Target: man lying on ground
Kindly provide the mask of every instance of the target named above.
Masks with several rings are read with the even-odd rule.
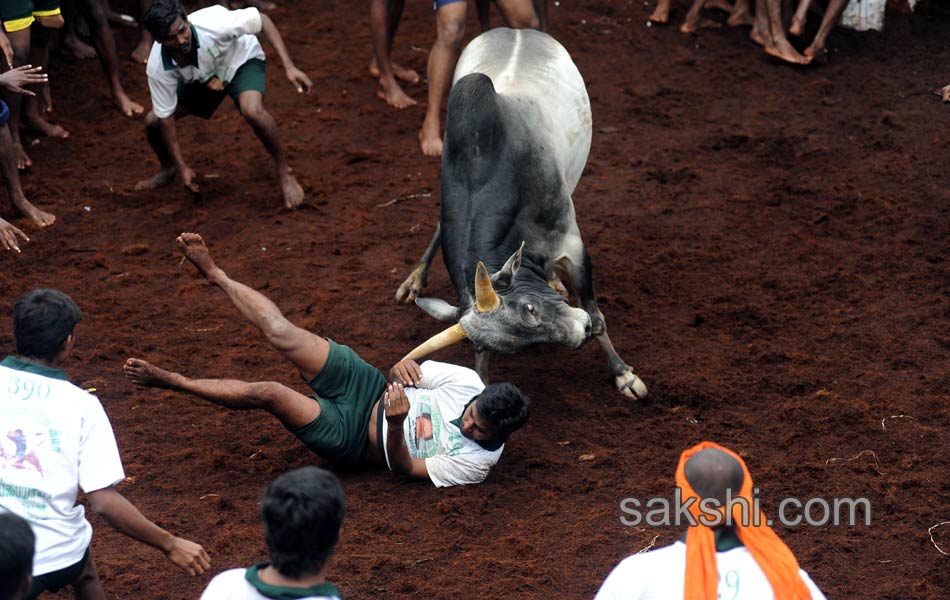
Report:
[[[0,496],[0,512],[13,512],[29,521],[37,538],[32,586],[27,598],[32,600],[44,592],[72,586],[79,598],[105,598],[91,553],[92,525],[85,519],[85,508],[76,502],[79,489],[84,490],[89,506],[118,532],[162,551],[169,560],[193,576],[203,573],[211,566],[208,555],[199,544],[174,536],[148,520],[115,487],[125,476],[113,431],[103,407],[95,396],[69,382],[61,368],[70,356],[75,344],[74,330],[82,315],[78,307],[67,294],[51,289],[38,289],[25,294],[13,308],[13,335],[17,354],[0,361],[0,429],[16,446],[0,464],[0,477],[5,491]]]
[[[270,484],[261,503],[261,514],[264,524],[264,533],[270,562],[257,564],[249,568],[231,569],[216,576],[201,595],[202,600],[238,599],[243,600],[265,600],[277,598],[298,598],[310,600],[341,600],[340,592],[326,578],[330,558],[338,540],[345,513],[345,502],[342,489],[337,479],[332,473],[314,466],[306,466],[281,475]]]
[[[153,108],[145,118],[147,138],[162,165],[158,174],[137,184],[135,189],[157,189],[168,185],[178,176],[183,186],[196,195],[199,191],[195,173],[186,163],[178,140],[176,121],[189,114],[209,120],[226,95],[231,98],[274,160],[285,207],[291,209],[298,207],[304,198],[304,192],[290,168],[280,141],[276,122],[263,105],[266,65],[264,52],[256,36],[261,32],[280,57],[288,80],[302,93],[310,91],[312,84],[307,75],[295,67],[276,27],[268,16],[253,8],[229,11],[218,4],[187,15],[179,0],[152,0],[142,22],[156,40],[148,59],[147,72]]]
[[[184,233],[176,240],[182,252],[208,281],[222,289],[242,315],[257,327],[277,350],[295,366],[316,395],[312,398],[276,382],[251,383],[224,379],[194,379],[164,370],[137,358],[129,358],[123,369],[132,383],[190,393],[229,409],[258,409],[268,411],[313,452],[331,462],[343,465],[369,463],[421,479],[430,479],[436,487],[480,483],[500,457],[507,437],[527,421],[530,401],[511,383],[484,385],[474,370],[428,360],[420,366],[413,361],[400,361],[391,369],[389,384],[381,372],[365,362],[348,347],[295,326],[285,318],[275,304],[260,293],[232,279],[216,265],[200,234]]]
[[[695,523],[685,533],[684,539],[664,548],[628,557],[613,570],[604,582],[594,600],[677,599],[681,598],[711,600],[730,598],[737,600],[763,600],[773,598],[784,600],[824,600],[824,596],[797,562],[791,551],[767,524],[764,515],[752,513],[758,509],[752,498],[753,482],[744,461],[730,450],[711,442],[703,442],[682,453],[675,477],[684,506],[688,506]],[[701,503],[709,506],[701,510]]]

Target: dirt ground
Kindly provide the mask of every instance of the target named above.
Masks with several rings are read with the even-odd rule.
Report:
[[[593,260],[599,298],[617,349],[651,388],[648,401],[630,402],[613,389],[600,348],[542,348],[494,362],[492,378],[519,384],[535,400],[535,413],[483,485],[446,491],[376,471],[339,472],[348,501],[348,517],[330,575],[347,598],[589,598],[621,557],[678,539],[676,528],[625,527],[620,521],[622,498],[670,497],[679,452],[706,438],[728,445],[745,457],[770,516],[784,497],[867,497],[872,506],[872,526],[777,529],[829,598],[941,598],[950,587],[950,564],[932,543],[927,528],[950,519],[950,369],[948,131],[950,112],[931,91],[950,82],[950,11],[941,7],[889,23],[885,33],[833,32],[829,64],[797,70],[775,62],[747,41],[746,30],[705,30],[696,37],[645,24],[651,2],[593,0],[552,5],[552,33],[568,48],[589,86],[595,129],[589,165],[575,195],[579,223]],[[177,232],[200,231],[230,274],[273,297],[293,321],[357,348],[366,359],[384,369],[440,326],[415,307],[395,306],[392,295],[424,248],[438,217],[438,164],[416,150],[422,106],[396,112],[374,98],[366,4],[328,0],[273,11],[293,56],[317,83],[314,95],[300,97],[271,60],[268,99],[310,203],[295,214],[284,211],[267,155],[229,103],[210,121],[181,124],[184,153],[199,174],[204,197],[196,203],[183,192],[135,193],[132,184],[157,169],[140,125],[112,111],[98,63],[59,58],[51,69],[58,121],[73,133],[67,142],[44,139],[29,149],[36,166],[23,178],[30,198],[60,218],[49,231],[27,230],[32,239],[21,256],[0,255],[2,314],[31,287],[52,285],[72,294],[84,311],[75,358],[66,368],[76,383],[96,389],[114,425],[128,477],[120,490],[163,527],[204,544],[213,556],[213,573],[265,559],[257,511],[262,489],[274,476],[317,459],[264,414],[228,412],[178,394],[132,388],[120,374],[125,357],[138,356],[187,374],[300,383],[295,373],[173,249]],[[154,551],[124,539],[96,517],[93,552],[111,598],[197,598],[211,576],[188,578]],[[434,26],[429,2],[409,2],[394,53],[397,60],[423,73]],[[122,60],[129,92],[140,101],[148,99],[143,67]],[[427,294],[455,300],[439,258]],[[470,346],[439,353],[438,359],[473,364]],[[122,56],[127,56],[137,39],[133,29],[116,31]],[[944,551],[950,550],[950,525],[932,532]],[[0,347],[13,348],[9,325],[0,328]],[[422,103],[426,89],[421,83],[406,90]],[[678,25],[687,7],[675,1],[673,19]],[[472,9],[468,37],[478,32]]]

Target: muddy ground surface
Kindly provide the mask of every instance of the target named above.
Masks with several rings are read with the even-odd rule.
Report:
[[[670,496],[679,452],[706,438],[728,445],[745,457],[770,515],[783,497],[867,497],[873,506],[872,527],[778,528],[805,568],[830,598],[938,598],[950,588],[950,568],[928,537],[928,527],[950,519],[948,239],[950,112],[931,91],[950,82],[950,13],[942,8],[890,23],[885,33],[833,32],[829,65],[798,69],[776,63],[748,41],[745,30],[707,30],[685,37],[674,27],[645,27],[651,4],[599,0],[552,5],[552,33],[568,48],[589,85],[595,128],[589,165],[575,195],[579,223],[593,259],[598,296],[616,347],[651,388],[650,399],[634,403],[615,392],[596,343],[579,349],[541,348],[493,362],[492,378],[516,382],[535,400],[535,413],[483,485],[444,491],[375,471],[340,471],[350,511],[330,574],[347,598],[589,598],[622,556],[678,539],[676,528],[625,527],[619,520],[621,499]],[[140,125],[112,111],[98,64],[60,57],[52,67],[57,119],[73,133],[69,141],[42,140],[30,150],[36,166],[23,178],[30,198],[60,218],[49,231],[27,229],[33,240],[20,256],[0,255],[2,314],[29,288],[52,285],[71,293],[85,312],[69,374],[83,386],[96,388],[115,429],[129,479],[120,490],[160,525],[204,544],[213,556],[213,573],[265,559],[257,511],[263,487],[278,474],[317,459],[265,414],[231,412],[173,393],[132,388],[120,373],[124,358],[135,355],[187,374],[279,381],[302,388],[295,373],[173,249],[177,232],[200,231],[230,275],[268,294],[298,324],[351,345],[384,369],[440,326],[416,308],[394,305],[393,294],[427,243],[437,219],[439,162],[422,158],[415,142],[422,106],[396,112],[374,98],[366,7],[330,0],[272,12],[296,61],[317,83],[314,95],[299,97],[272,60],[267,100],[309,199],[295,214],[283,211],[268,156],[228,101],[210,123],[192,120],[180,125],[185,154],[199,174],[204,197],[197,203],[180,190],[136,194],[131,186],[157,169]],[[93,552],[112,598],[197,598],[210,576],[189,579],[150,548],[128,542],[95,517]],[[396,44],[395,58],[423,73],[434,27],[429,3],[410,1]],[[143,67],[122,61],[128,89],[139,101],[148,99]],[[427,293],[455,301],[440,258]],[[458,346],[437,358],[472,365],[471,347]],[[136,42],[134,30],[116,31],[123,58]],[[939,528],[933,537],[950,549],[950,529]],[[422,83],[406,90],[422,103],[426,89]],[[9,326],[2,327],[0,346],[13,347]],[[687,3],[676,2],[672,19],[679,24]]]

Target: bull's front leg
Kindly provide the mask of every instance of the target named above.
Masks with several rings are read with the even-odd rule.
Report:
[[[580,306],[590,315],[592,326],[592,332],[603,349],[607,356],[611,375],[618,390],[625,395],[632,398],[643,399],[648,395],[648,388],[617,353],[607,333],[606,323],[603,314],[598,307],[593,283],[591,262],[587,251],[583,248],[583,257],[578,261],[563,261],[562,268],[567,271],[569,280],[575,294],[579,298]]]
[[[420,261],[407,278],[397,290],[395,298],[397,303],[403,303],[408,304],[413,302],[419,295],[427,283],[427,279],[433,258],[438,250],[441,240],[441,224],[438,223],[435,232]]]

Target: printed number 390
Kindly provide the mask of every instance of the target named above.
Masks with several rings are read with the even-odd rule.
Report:
[[[22,380],[16,376],[10,377],[10,384],[7,389],[8,393],[21,400],[28,400],[35,395],[39,398],[44,399],[48,397],[50,392],[50,386],[46,383],[40,383],[37,385],[33,380]]]

